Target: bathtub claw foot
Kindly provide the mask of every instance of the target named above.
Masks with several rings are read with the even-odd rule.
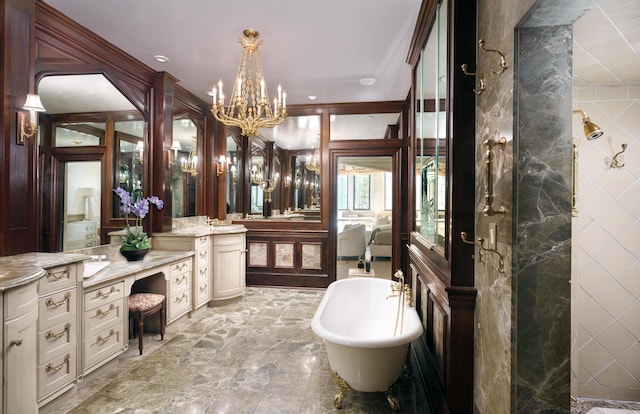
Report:
[[[332,372],[332,377],[334,381],[338,387],[339,391],[334,396],[334,407],[338,409],[342,408],[347,395],[351,390],[351,388],[347,382],[339,376],[337,372]]]
[[[400,382],[400,378],[389,387],[385,391],[385,395],[389,406],[392,411],[400,411],[400,405],[398,397],[396,397],[396,391]]]

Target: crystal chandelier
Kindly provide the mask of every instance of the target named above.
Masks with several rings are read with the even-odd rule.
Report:
[[[279,85],[277,91],[277,96],[273,101],[273,106],[271,106],[264,77],[258,48],[263,42],[256,30],[252,29],[245,29],[242,37],[237,40],[242,44],[243,50],[239,67],[234,84],[230,103],[225,108],[225,97],[223,91],[222,81],[220,80],[216,89],[215,85],[210,94],[214,98],[211,111],[216,119],[226,125],[240,128],[243,135],[250,137],[258,135],[258,128],[272,128],[283,122],[286,116],[286,94]]]
[[[320,171],[320,158],[319,149],[316,149],[313,155],[311,156],[312,155],[307,156],[306,168],[310,171],[317,173],[321,172]]]
[[[197,168],[198,164],[197,147],[197,138],[193,136],[192,146],[188,156],[188,158],[181,158],[181,169],[183,172],[191,174],[191,176],[195,178],[197,176],[198,172]]]

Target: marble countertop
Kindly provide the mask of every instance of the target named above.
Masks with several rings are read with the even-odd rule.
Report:
[[[10,256],[0,257],[0,291],[20,286],[38,280],[46,274],[44,269],[73,263],[86,259],[87,255],[81,254],[59,253],[50,253],[34,252]]]
[[[83,280],[83,287],[89,287],[168,264],[194,255],[194,251],[180,251],[152,250],[140,261],[128,262],[119,252],[119,244],[111,244],[81,250],[70,253],[44,253],[36,252],[4,257],[0,257],[0,291],[20,286],[37,280],[46,274],[45,269],[74,263],[81,261],[108,261],[110,265]]]
[[[174,229],[170,232],[158,233],[153,233],[153,238],[182,236],[180,237],[200,237],[209,235],[242,233],[247,232],[247,228],[245,226],[237,224],[223,224],[221,225],[207,225],[188,227]]]
[[[119,244],[109,244],[83,250],[88,253],[88,258],[92,261],[108,261],[109,265],[88,278],[84,278],[83,285],[85,288],[100,284],[158,267],[174,262],[181,259],[190,257],[194,255],[194,251],[184,251],[152,250],[140,261],[127,261],[119,252]]]

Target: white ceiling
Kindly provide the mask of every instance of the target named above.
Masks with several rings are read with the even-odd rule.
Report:
[[[421,0],[392,0],[372,2],[368,0],[327,0],[314,2],[297,0],[241,0],[227,1],[193,0],[186,2],[171,0],[83,0],[45,0],[52,6],[155,70],[169,72],[178,79],[183,87],[205,100],[211,99],[207,93],[219,79],[229,86],[235,77],[242,49],[237,41],[245,28],[256,28],[265,42],[260,49],[265,77],[272,97],[279,82],[287,90],[287,104],[358,102],[367,102],[405,99],[409,90],[411,74],[406,58]],[[640,0],[602,0],[574,24],[574,85],[579,86],[640,85]],[[64,95],[67,105],[72,104],[84,110],[104,110],[105,99],[95,99],[86,85],[80,95],[74,94],[77,88],[69,84]],[[73,112],[58,105],[41,84],[38,89],[48,113]],[[299,135],[283,147],[308,148],[317,145],[317,133],[303,137]],[[362,86],[358,81],[364,78],[376,79],[374,85]],[[170,58],[166,63],[157,62],[153,57],[159,54]],[[309,95],[318,96],[316,101],[307,100]]]
[[[601,1],[574,23],[574,48],[573,52],[574,74],[574,85],[579,87],[590,86],[640,85],[640,0],[599,0]]]

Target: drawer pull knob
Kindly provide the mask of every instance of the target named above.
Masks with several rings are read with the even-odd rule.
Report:
[[[199,271],[200,275],[204,275],[206,274],[208,269],[206,268],[208,267],[203,267],[205,268],[201,268]]]
[[[108,310],[104,311],[100,309],[97,309],[96,312],[96,317],[102,317],[108,315],[111,311],[115,309],[115,305],[112,303],[110,305]]]
[[[199,240],[201,244],[205,244],[207,242],[208,238],[206,237],[201,237]]]
[[[181,296],[177,297],[176,297],[175,301],[176,303],[180,303],[187,298],[186,292],[185,294],[184,292]]]
[[[96,293],[96,297],[108,298],[112,293],[119,292],[119,289],[116,289],[115,286],[112,286],[109,292],[105,293],[101,293],[103,292],[100,290]]]
[[[62,332],[56,334],[51,331],[49,331],[45,334],[45,338],[48,340],[54,339],[58,339],[60,338],[70,331],[71,325],[70,323],[67,323],[64,328]]]
[[[201,258],[203,259],[207,257],[207,251],[201,251],[203,252],[199,252],[200,259]]]
[[[188,266],[188,264],[187,262],[183,262],[179,264],[176,264],[175,266],[175,270],[179,271],[184,269],[184,268]]]
[[[178,284],[183,284],[181,283],[187,280],[187,275],[185,274],[180,277],[181,278],[176,277],[175,283]]]
[[[71,271],[70,266],[68,266],[61,272],[54,272],[48,271],[46,275],[49,278],[57,279],[58,280],[64,278],[69,278],[70,272]]]
[[[71,353],[67,353],[64,358],[63,362],[56,366],[50,363],[45,367],[45,371],[48,373],[52,371],[56,372],[63,368],[69,361],[71,357]]]
[[[24,339],[20,338],[16,340],[11,340],[9,344],[9,346],[21,346],[23,342],[23,340]]]
[[[48,306],[53,306],[57,307],[62,305],[65,303],[70,301],[71,296],[71,292],[67,292],[64,296],[65,297],[61,300],[57,302],[52,299],[54,298],[48,298],[44,303]]]
[[[206,292],[208,286],[209,285],[205,284],[204,285],[200,287],[200,292],[204,293],[205,292]]]
[[[109,335],[104,338],[101,337],[103,336],[98,336],[96,340],[96,343],[104,344],[104,343],[108,342],[111,337],[116,334],[115,330],[113,329],[111,329]]]

